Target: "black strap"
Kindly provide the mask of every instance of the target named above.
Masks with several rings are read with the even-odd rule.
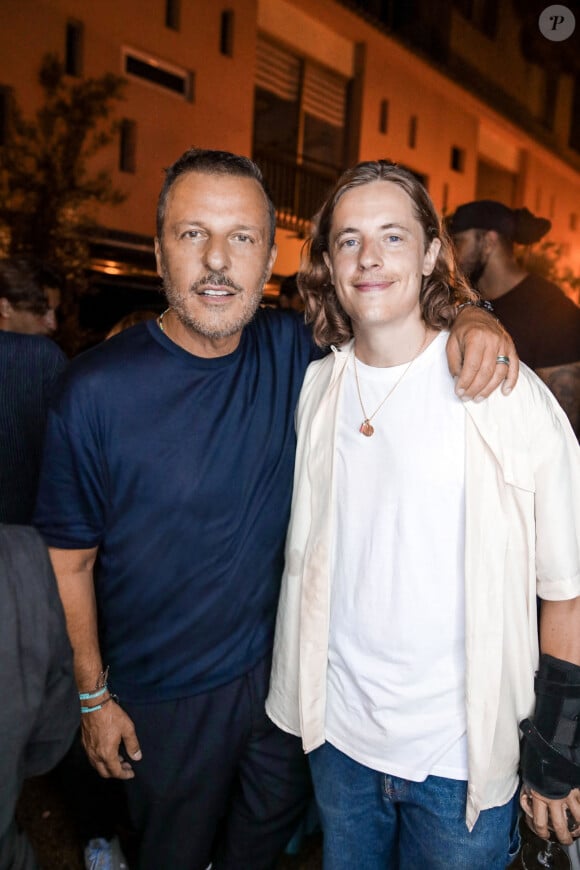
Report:
[[[561,699],[566,698],[580,698],[580,685],[571,684],[563,681],[557,681],[553,679],[547,679],[536,675],[534,687],[536,694],[542,694]]]
[[[549,763],[550,776],[563,781],[569,783],[571,788],[580,787],[580,764],[577,764],[565,757],[552,746],[540,733],[536,728],[532,720],[526,719],[520,723],[520,727],[528,743],[537,753],[541,760],[542,765]]]

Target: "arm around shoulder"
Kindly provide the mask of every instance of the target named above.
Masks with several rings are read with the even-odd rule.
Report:
[[[474,306],[470,306],[459,312],[452,326],[447,346],[447,354],[450,372],[457,379],[456,388],[457,395],[462,398],[480,400],[490,395],[500,385],[503,393],[508,394],[516,384],[519,370],[519,359],[511,337],[496,319],[486,311]],[[498,362],[499,358],[509,360],[509,366]]]

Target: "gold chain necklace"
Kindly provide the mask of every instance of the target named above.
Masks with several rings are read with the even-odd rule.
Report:
[[[157,319],[157,323],[160,329],[164,334],[166,333],[165,329],[163,325],[163,320],[165,316],[171,309],[171,307],[169,307],[163,311],[159,316]]]
[[[359,428],[359,432],[367,437],[371,437],[374,433],[374,428],[371,424],[371,421],[376,415],[401,382],[414,362],[421,353],[427,341],[428,333],[426,328],[425,333],[421,343],[415,354],[409,362],[400,377],[390,389],[386,395],[372,414],[368,415],[365,409],[362,398],[357,370],[355,347],[353,351],[353,360],[355,379],[358,396],[363,415],[363,421]]]

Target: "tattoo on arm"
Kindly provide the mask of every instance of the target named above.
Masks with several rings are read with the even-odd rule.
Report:
[[[546,384],[555,396],[569,418],[576,435],[580,440],[580,361],[559,366],[537,369],[536,373]]]

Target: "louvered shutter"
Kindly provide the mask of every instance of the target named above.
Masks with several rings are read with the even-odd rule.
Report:
[[[303,92],[303,108],[304,112],[339,128],[344,127],[346,110],[346,80],[341,76],[329,70],[308,62],[305,69]]]
[[[300,74],[300,59],[294,56],[282,48],[271,43],[262,37],[259,36],[257,51],[256,86],[275,94],[280,98],[289,101],[296,102],[299,96]]]

